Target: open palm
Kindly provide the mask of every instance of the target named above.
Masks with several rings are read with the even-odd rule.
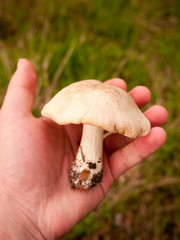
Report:
[[[104,198],[109,188],[113,183],[121,174],[135,165],[159,148],[165,141],[166,135],[163,129],[159,127],[165,123],[167,119],[167,112],[162,106],[153,106],[144,113],[150,121],[152,126],[151,131],[148,136],[131,141],[131,140],[116,134],[107,137],[104,144],[104,155],[103,168],[104,176],[102,182],[92,189],[86,190],[79,190],[70,188],[69,175],[69,171],[76,154],[81,136],[81,126],[68,125],[66,126],[61,126],[44,117],[36,118],[31,114],[31,110],[36,86],[36,75],[32,65],[27,59],[21,59],[18,65],[18,68],[11,81],[0,113],[0,193],[3,198],[11,199],[14,204],[19,207],[19,211],[23,213],[41,233],[41,237],[48,239],[53,239],[57,236],[61,236],[67,232],[82,218],[94,209]],[[130,93],[139,107],[141,107],[148,103],[150,99],[150,93],[148,89],[144,87],[136,87]],[[123,80],[117,79],[113,79],[106,82],[125,89],[127,88]]]

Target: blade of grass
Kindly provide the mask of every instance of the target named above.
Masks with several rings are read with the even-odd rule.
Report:
[[[56,87],[59,79],[68,62],[74,51],[76,46],[76,41],[73,41],[69,47],[67,51],[59,65],[59,66],[56,71],[54,75],[51,83],[49,87],[48,88],[47,94],[46,95],[46,99],[44,100],[48,101],[50,97],[51,98]]]

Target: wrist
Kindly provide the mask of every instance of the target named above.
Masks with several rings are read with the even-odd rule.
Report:
[[[23,239],[30,240],[44,240],[46,239],[42,234],[35,223],[18,204],[11,199],[9,197],[0,195],[0,205],[1,209],[0,214],[0,239],[8,240],[12,239],[15,240],[25,240]]]

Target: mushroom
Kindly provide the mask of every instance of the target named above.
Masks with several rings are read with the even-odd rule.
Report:
[[[146,117],[142,113],[128,93],[120,88],[103,83],[97,80],[84,80],[72,84],[64,88],[58,93],[46,104],[42,110],[42,115],[49,118],[62,125],[73,123],[74,124],[83,124],[83,132],[79,148],[74,162],[70,172],[70,180],[72,188],[84,189],[88,189],[94,186],[102,180],[103,173],[102,168],[103,136],[104,130],[108,132],[122,134],[130,138],[135,138],[147,135],[150,130],[150,124]]]

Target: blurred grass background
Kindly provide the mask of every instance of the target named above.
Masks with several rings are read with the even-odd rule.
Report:
[[[63,239],[80,239],[84,240],[113,239],[164,239],[180,239],[180,161],[179,157],[180,131],[180,18],[180,0],[153,0],[149,1],[131,0],[75,0],[56,0],[52,1],[44,0],[28,0],[24,1],[12,0],[0,1],[0,105],[2,103],[9,80],[16,67],[17,60],[22,57],[26,57],[32,61],[38,74],[38,87],[33,111],[35,115],[39,117],[39,111],[45,102],[49,100],[56,91],[73,82],[85,79],[98,79],[104,81],[113,77],[119,77],[125,79],[130,89],[137,85],[144,85],[150,88],[152,92],[152,100],[149,106],[153,104],[161,104],[169,110],[169,120],[165,127],[168,137],[164,146],[140,165],[124,174],[112,188],[107,197],[100,207],[82,221],[67,235]]]

